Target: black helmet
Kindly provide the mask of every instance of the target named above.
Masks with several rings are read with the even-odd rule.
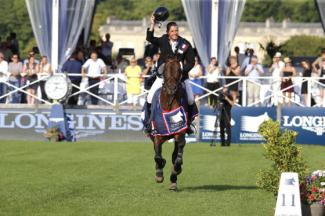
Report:
[[[156,8],[153,15],[154,15],[156,21],[158,22],[162,22],[168,19],[169,15],[169,12],[167,8],[165,7],[160,7]]]

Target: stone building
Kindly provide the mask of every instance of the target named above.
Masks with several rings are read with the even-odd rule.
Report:
[[[241,22],[234,41],[233,46],[239,46],[242,52],[249,47],[255,50],[262,61],[264,53],[259,44],[265,45],[270,40],[274,41],[276,44],[281,43],[287,40],[292,36],[297,35],[306,35],[323,36],[324,32],[321,23],[293,23],[285,19],[282,23],[276,23],[269,19],[264,22]],[[134,48],[137,58],[143,58],[144,48],[147,43],[145,39],[146,31],[150,24],[148,20],[144,18],[144,20],[130,21],[115,20],[107,17],[106,23],[99,28],[99,33],[102,38],[107,33],[111,33],[111,40],[114,42],[113,53],[117,53],[119,48]],[[191,42],[192,42],[192,37],[186,21],[178,21],[179,29],[180,34]],[[161,28],[157,28],[155,35],[159,36],[165,33],[166,28],[164,23]]]

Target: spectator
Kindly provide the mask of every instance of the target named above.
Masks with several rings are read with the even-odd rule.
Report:
[[[70,79],[73,85],[72,87],[72,91],[71,94],[74,96],[70,96],[68,102],[69,105],[77,105],[79,95],[73,95],[75,93],[80,90],[74,86],[78,86],[79,88],[81,81],[81,76],[70,76],[73,75],[81,75],[82,66],[81,62],[77,60],[77,52],[76,50],[64,64],[62,67],[62,71],[68,73]]]
[[[19,44],[16,38],[16,34],[15,32],[11,32],[10,35],[10,47],[13,54],[18,54],[19,56]]]
[[[235,56],[231,56],[229,59],[229,63],[230,63],[229,67],[226,68],[226,76],[240,76],[240,67],[237,62],[237,58]],[[238,82],[236,82],[239,79],[233,78],[227,78],[226,81],[227,86],[231,95],[233,99],[233,101],[237,101],[238,93]],[[236,83],[234,83],[235,81]]]
[[[4,53],[0,52],[0,80],[3,81],[7,81],[8,66],[8,62],[5,59]],[[6,94],[6,85],[4,83],[0,83],[0,97]],[[1,98],[0,101],[0,103],[4,103],[6,102],[6,98]]]
[[[101,74],[102,73],[107,74],[107,71],[106,66],[102,59],[101,59],[97,57],[97,53],[96,51],[92,51],[90,55],[91,58],[86,61],[82,66],[82,77],[86,77],[87,74],[88,78],[88,82],[89,86],[94,86],[89,89],[89,91],[94,95],[91,95],[91,104],[96,105],[97,105],[99,99],[94,96],[98,96],[99,85]]]
[[[160,55],[161,55],[159,50],[157,50],[159,51],[154,54],[152,60],[153,58],[153,63],[155,68],[158,69],[159,59],[160,61]]]
[[[132,57],[130,61],[130,65],[126,67],[125,72],[125,74],[127,78],[126,89],[127,93],[128,103],[132,104],[134,109],[137,104],[138,98],[138,96],[141,92],[141,81],[140,77],[141,73],[141,69],[139,65],[137,65],[137,61],[136,61],[135,57]]]
[[[256,55],[253,55],[251,58],[251,63],[246,67],[245,74],[245,75],[250,78],[247,81],[247,90],[248,102],[248,106],[252,105],[253,104],[258,105],[260,98],[260,82],[261,84],[259,77],[263,75],[264,72],[262,67],[259,63],[258,65],[258,59]]]
[[[194,66],[189,72],[189,78],[191,81],[192,82],[200,86],[202,86],[202,79],[200,78],[203,74],[202,66],[201,66],[199,57],[197,56],[195,56],[195,62]],[[203,94],[203,89],[197,86],[192,84],[192,88],[193,94],[195,99],[199,97],[199,96]]]
[[[321,69],[322,62],[325,58],[325,48],[322,48],[321,53],[321,54],[312,64],[312,69],[314,72],[318,72],[319,70],[320,69]]]
[[[39,64],[39,60],[37,60],[35,56],[35,52],[34,51],[30,51],[27,57],[23,62],[23,65],[26,65],[28,62],[30,57],[33,56],[34,58],[35,63],[38,64]]]
[[[296,76],[296,71],[294,67],[292,65],[291,60],[289,57],[285,57],[287,58],[284,58],[285,66],[281,74],[282,80],[281,85],[281,89],[285,97],[284,100],[284,102],[285,104],[288,98],[288,105],[291,105],[291,101],[293,100],[292,95],[293,97],[292,93],[294,93],[294,88],[292,80],[293,77]]]
[[[52,73],[52,69],[50,63],[48,63],[48,61],[47,56],[42,56],[41,59],[41,61],[39,65],[38,78],[41,79],[39,82],[41,93],[42,99],[44,100],[48,100],[45,90],[45,86],[46,78],[44,77],[47,77],[51,75]]]
[[[96,52],[97,54],[97,45],[96,40],[90,40],[89,45],[89,47],[85,50],[86,52],[86,58],[91,58],[91,56],[92,52]],[[98,58],[98,53],[97,56]]]
[[[12,62],[9,63],[9,70],[8,68],[9,74],[9,83],[17,87],[18,89],[21,85],[21,75],[23,68],[22,62],[19,61],[19,57],[18,54],[13,54],[12,59],[11,57]],[[11,97],[9,103],[20,103],[21,101],[21,92],[19,91],[17,91],[13,93],[12,92]],[[10,87],[9,86],[9,91],[14,91],[15,89],[16,88]]]
[[[322,56],[320,64],[319,62],[320,69],[318,71],[319,77],[323,79],[320,79],[319,82],[323,85],[319,85],[320,87],[320,94],[321,100],[320,102],[321,106],[325,107],[325,57],[323,59],[323,55]],[[324,54],[325,55],[325,52]]]
[[[148,55],[145,59],[145,67],[143,71],[142,70],[142,75],[145,76],[144,81],[144,89],[149,90],[150,90],[151,87],[153,83],[156,78],[156,76],[154,74],[154,66],[152,58],[149,56]]]
[[[116,58],[115,67],[117,73],[123,73],[121,74],[125,73],[125,68],[129,65],[128,61],[124,58],[123,59],[122,55],[118,55]]]
[[[26,88],[28,93],[30,93],[27,96],[27,104],[35,104],[35,99],[38,86],[38,83],[33,83],[34,82],[38,80],[37,76],[38,70],[38,65],[35,60],[35,56],[31,55],[28,60],[28,63],[25,64],[23,68],[23,73],[25,73],[27,78],[27,80],[26,84],[28,84],[27,88]],[[32,82],[33,84],[31,84]]]
[[[4,57],[7,62],[10,61],[11,57],[12,57],[13,53],[11,50],[11,38],[9,37],[7,37],[6,40],[5,44],[4,42],[3,51]]]
[[[281,61],[281,54],[280,52],[276,52],[275,56],[273,58],[273,62],[270,68],[269,69],[270,73],[272,73],[272,89],[273,95],[272,100],[272,104],[276,106],[278,103],[278,102],[280,95],[281,80],[280,76],[283,69],[285,65],[283,61]]]
[[[239,61],[238,64],[240,65],[241,71],[241,75],[244,75],[246,68],[251,62],[251,58],[254,54],[254,50],[249,48],[247,48],[245,52],[245,56],[242,62],[240,63]]]
[[[213,56],[210,60],[210,64],[208,65],[206,70],[207,72],[206,76],[207,76],[206,84],[206,88],[210,90],[210,91],[214,91],[219,88],[220,88],[219,79],[220,73],[220,69],[218,66],[218,62],[216,58],[214,57]],[[208,97],[208,105],[211,107],[215,107],[217,102],[217,96],[213,94],[210,94]]]
[[[153,44],[150,43],[145,46],[144,57],[148,57],[146,56],[153,57],[157,52],[158,54],[159,48]]]
[[[104,62],[108,65],[112,65],[112,54],[113,42],[110,41],[110,35],[108,32],[105,36],[106,41],[102,41],[101,50],[102,55],[103,53],[104,58]]]
[[[309,62],[310,61],[303,61],[302,60],[301,65],[303,69],[303,81],[301,89],[301,94],[303,95],[304,101],[305,106],[308,106],[310,104],[311,100],[310,95],[308,93],[308,80],[305,80],[305,77],[311,77],[312,72],[311,70],[311,66]]]
[[[85,59],[85,55],[84,51],[80,50],[78,50],[76,56],[76,60],[77,60],[82,64],[84,64],[86,60]]]
[[[105,64],[104,58],[105,60],[106,57],[102,54],[101,49],[101,47],[100,46],[96,47],[96,50],[95,50],[97,54],[97,56],[98,58],[103,60]]]
[[[246,55],[242,53],[240,53],[240,49],[237,45],[234,49],[235,54],[236,52],[237,61],[240,66],[242,66],[242,64],[244,60],[246,57]]]

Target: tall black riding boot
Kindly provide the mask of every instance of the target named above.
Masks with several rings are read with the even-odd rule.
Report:
[[[193,119],[194,121],[193,117],[195,109],[197,109],[196,103],[191,104],[193,105],[188,105],[188,126],[187,124],[188,128],[186,132],[187,132],[188,135],[189,133],[189,135],[194,133],[195,132],[195,128],[193,124],[192,123]]]
[[[151,118],[152,120],[151,115],[151,104],[147,102],[146,103],[146,114],[147,114],[144,124],[144,133],[146,134],[150,134],[151,132]]]

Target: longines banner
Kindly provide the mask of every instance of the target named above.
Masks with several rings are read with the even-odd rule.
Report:
[[[232,110],[231,122],[232,138],[232,143],[260,143],[263,139],[258,133],[258,129],[261,123],[266,120],[271,118],[272,119],[276,119],[276,112],[275,108],[259,107],[234,107]],[[211,109],[207,107],[201,107],[200,112],[200,137],[201,141],[205,141],[209,142],[213,139],[220,142],[220,128],[218,124],[215,124],[217,118],[219,118],[219,111]]]
[[[124,112],[118,113],[102,110],[72,109],[65,110],[72,120],[71,125],[78,140],[119,141],[138,141],[145,142],[149,139],[143,135],[142,130],[141,114],[138,112]],[[0,110],[0,133],[1,139],[22,139],[45,140],[43,136],[48,124],[50,113],[50,109],[43,109],[9,108]],[[309,108],[290,107],[282,109],[281,125],[283,129],[291,129],[298,132],[297,143],[304,144],[318,144],[325,145],[325,112],[324,108]],[[263,139],[258,133],[258,126],[265,120],[270,118],[275,120],[276,114],[275,108],[259,107],[250,108],[236,107],[232,109],[232,117],[231,121],[232,129],[232,143],[260,143]],[[215,128],[215,123],[217,116],[217,112],[207,107],[202,106],[200,110],[200,132],[199,136],[201,141],[209,142],[214,138],[218,143],[220,136],[220,127]]]
[[[286,108],[282,108],[282,112],[281,125],[284,128],[290,129],[298,132],[297,143],[306,144],[318,144],[325,145],[325,108],[313,108],[291,107]]]
[[[149,141],[142,133],[142,125],[140,113],[132,113],[124,112],[117,114],[114,112],[107,112],[103,110],[69,109],[65,111],[71,119],[71,127],[75,129],[74,132],[78,140],[82,139],[108,141]],[[47,127],[50,115],[50,109],[36,110],[26,109],[1,109],[0,114],[0,136],[4,139],[23,139],[44,140],[43,134]]]

